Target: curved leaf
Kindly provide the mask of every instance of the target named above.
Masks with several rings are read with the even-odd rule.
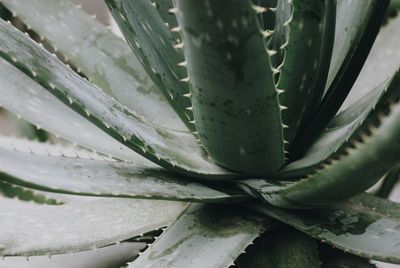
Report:
[[[190,99],[185,95],[189,93],[189,88],[187,83],[183,79],[187,78],[187,74],[186,69],[179,64],[184,62],[183,54],[176,42],[174,35],[163,20],[166,16],[161,16],[157,9],[157,4],[153,5],[152,1],[144,0],[105,0],[113,17],[119,26],[132,50],[140,60],[144,68],[157,86],[167,94],[171,100],[171,103],[184,121],[191,130],[194,130],[194,126],[191,122],[194,118],[191,110],[186,108],[191,107]]]
[[[237,261],[237,267],[268,268],[293,268],[297,267],[318,268],[320,267],[320,263],[316,244],[315,240],[304,234],[287,226],[281,226],[273,230],[265,232],[262,236],[256,239],[253,244],[248,247],[245,254],[241,255]]]
[[[400,104],[395,102],[399,100],[399,85],[395,83],[393,93],[395,98],[388,98],[386,103],[381,103],[379,109],[371,114],[367,119],[355,132],[348,143],[342,146],[338,152],[326,160],[306,177],[297,181],[282,181],[278,183],[273,183],[262,180],[252,180],[242,181],[242,187],[254,195],[272,204],[282,207],[311,207],[329,204],[348,198],[364,191],[378,181],[380,177],[400,163],[400,144],[399,140],[400,134]]]
[[[48,92],[41,86],[27,76],[2,58],[0,58],[0,95],[2,96],[0,100],[0,105],[6,109],[34,124],[39,128],[43,128],[56,135],[87,148],[118,159],[131,162],[142,158],[134,152],[105,133],[83,117],[72,110]],[[13,144],[18,147],[18,142]]]
[[[25,153],[7,149],[0,147],[0,172],[2,179],[18,185],[46,191],[79,195],[136,198],[199,202],[232,202],[246,199],[246,194],[227,194],[195,182],[188,182],[183,178],[179,178],[174,174],[148,161],[138,162],[131,164],[90,159],[84,159],[73,157],[64,157],[44,155],[36,155],[32,153]],[[52,146],[41,146],[46,149]]]
[[[398,89],[400,86],[400,73],[396,73],[393,79],[389,79],[377,87],[373,90],[369,90],[368,94],[363,96],[358,102],[337,114],[337,115],[318,139],[302,158],[289,164],[280,171],[280,178],[297,177],[308,175],[316,166],[336,153],[347,143],[352,136],[357,135],[357,131],[363,127],[367,118],[381,108],[384,103],[390,98],[394,99],[399,96]]]
[[[284,210],[272,207],[258,206],[256,210],[266,215],[290,225],[299,230],[311,236],[346,252],[365,258],[400,264],[400,205],[393,202],[366,194],[362,194],[347,201],[318,210],[310,210],[294,211]]]
[[[337,21],[344,24],[337,25],[335,34],[336,38],[333,50],[331,69],[330,74],[334,73],[334,79],[331,84],[330,79],[331,75],[328,75],[328,80],[327,84],[329,87],[323,98],[310,123],[306,125],[302,128],[293,145],[291,159],[299,159],[306,152],[309,147],[318,137],[330,122],[342,105],[354,84],[365,62],[382,23],[387,8],[390,0],[374,1],[356,1],[342,0],[338,2]],[[346,30],[350,29],[350,33],[343,34]],[[336,66],[340,67],[336,73]]]
[[[93,249],[116,243],[163,226],[167,225],[177,217],[184,207],[183,203],[162,201],[89,198],[65,201],[63,205],[54,206],[42,205],[19,201],[14,199],[2,199],[0,203],[0,215],[1,219],[0,226],[0,256],[20,256],[49,255],[63,253],[69,253]]]
[[[328,73],[332,52],[333,43],[335,31],[335,15],[336,1],[328,0],[323,1],[319,0],[315,0],[299,1],[290,1],[291,6],[285,8],[291,10],[291,15],[284,23],[285,27],[276,29],[272,36],[281,34],[277,30],[286,28],[287,36],[285,43],[280,47],[284,53],[284,57],[278,68],[280,71],[277,88],[284,91],[279,97],[281,105],[287,108],[282,114],[283,121],[288,127],[285,131],[285,137],[290,143],[294,138],[302,124],[307,124],[311,119],[322,98],[323,91]],[[278,6],[277,13],[278,19],[280,14],[286,12]]]
[[[0,1],[31,29],[44,38],[73,65],[92,82],[118,101],[149,121],[168,128],[185,130],[186,128],[159,89],[156,88],[126,43],[111,32],[104,26],[76,7],[69,0],[35,0],[29,1],[7,0]]]
[[[5,22],[0,22],[0,56],[19,68],[58,98],[116,139],[143,156],[156,163],[172,170],[193,176],[207,178],[222,177],[230,177],[234,175],[218,166],[208,158],[199,146],[192,133],[188,132],[171,130],[152,124],[128,109],[104,93],[95,86],[84,80],[66,66]]]
[[[240,255],[253,240],[266,230],[274,227],[275,223],[268,218],[258,216],[236,207],[216,206],[191,205],[151,246],[132,263],[127,267],[152,267],[156,266],[169,267],[228,267],[234,264],[235,259]]]

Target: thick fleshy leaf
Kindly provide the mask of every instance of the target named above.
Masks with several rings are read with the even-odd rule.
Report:
[[[339,151],[349,140],[352,136],[357,135],[357,133],[365,124],[366,119],[380,109],[383,104],[387,102],[390,97],[394,99],[400,95],[398,91],[400,87],[400,73],[396,73],[395,77],[386,81],[372,90],[368,90],[368,94],[359,99],[358,102],[337,114],[337,115],[318,139],[311,147],[303,158],[289,164],[281,170],[280,177],[297,177],[307,175],[319,164]]]
[[[118,159],[131,162],[135,162],[139,159],[143,158],[124,145],[120,143],[105,133],[83,117],[68,107],[48,92],[41,86],[27,76],[2,58],[0,58],[0,94],[2,97],[0,100],[0,106],[36,125],[38,128],[42,128],[58,136],[87,148]],[[13,145],[18,146],[18,141]]]
[[[293,268],[297,267],[318,268],[320,267],[320,263],[317,248],[316,241],[304,234],[287,226],[281,226],[271,231],[268,231],[254,241],[254,244],[248,247],[245,254],[241,255],[237,261],[237,267],[240,268],[250,267],[255,268]]]
[[[400,264],[400,204],[366,194],[362,194],[347,201],[318,210],[310,210],[294,211],[284,210],[272,207],[258,206],[256,210],[284,223],[288,224],[301,231],[315,238],[323,241],[344,251],[361,257]]]
[[[386,105],[380,104],[381,108],[372,113],[367,119],[355,132],[351,137],[350,141],[341,147],[339,151],[326,160],[303,179],[296,181],[282,181],[278,183],[269,182],[262,180],[252,180],[242,181],[244,188],[254,195],[272,204],[282,207],[310,207],[333,203],[350,197],[364,191],[378,181],[381,177],[400,163],[400,123],[400,103],[393,101],[398,101],[400,92],[398,84],[393,92],[398,97],[387,100]]]
[[[286,14],[288,8],[290,16],[283,22],[283,26],[274,30],[273,35],[285,35],[278,32],[280,30],[287,32],[285,42],[280,48],[284,52],[284,57],[278,68],[280,72],[277,87],[284,92],[279,96],[280,104],[288,108],[282,112],[282,120],[288,127],[285,131],[285,138],[290,142],[293,140],[302,124],[307,124],[311,119],[322,98],[324,88],[329,69],[335,31],[335,17],[336,1],[328,0],[323,1],[319,0],[295,0],[290,2],[291,5],[282,10],[279,4],[276,12],[278,20],[281,14]],[[288,2],[290,1],[284,0],[282,2]]]
[[[313,117],[311,122],[300,129],[300,133],[291,149],[292,153],[291,158],[296,159],[300,158],[326,127],[337,112],[345,100],[358,76],[365,62],[382,23],[388,5],[391,0],[373,1],[374,0],[360,1],[342,0],[337,3],[337,23],[332,59],[327,84],[328,88],[320,104]]]
[[[381,94],[379,91],[386,90],[386,85],[395,72],[396,73],[400,66],[400,53],[398,47],[400,40],[400,36],[396,33],[400,27],[400,17],[390,21],[380,32],[363,69],[360,74],[346,101],[342,106],[340,111],[327,128],[300,160],[293,163],[284,168],[284,171],[299,169],[301,167],[312,167],[328,157],[331,153],[336,151],[348,135],[346,129],[349,130],[346,125],[350,126],[355,123],[356,116],[362,115],[365,109],[370,110],[373,106],[368,105],[375,104]],[[363,116],[356,120],[363,121]],[[332,146],[320,146],[324,144]],[[338,128],[339,124],[343,127]]]
[[[281,119],[281,109],[278,98],[278,92],[275,88],[269,56],[264,46],[264,39],[267,34],[259,24],[258,19],[257,8],[249,1],[236,0],[232,1],[212,1],[176,0],[175,4],[178,21],[184,37],[184,48],[190,81],[192,85],[191,92],[196,128],[203,145],[216,162],[233,170],[249,174],[259,174],[272,173],[283,165],[285,154],[284,150],[283,125]]]
[[[370,91],[391,77],[400,67],[400,51],[398,47],[400,40],[400,35],[398,34],[400,27],[400,16],[389,21],[390,22],[381,29],[372,48],[367,60],[361,72],[347,98],[340,110],[344,110],[358,102]]]
[[[217,205],[191,205],[151,246],[132,263],[127,267],[154,267],[158,266],[163,267],[228,267],[234,264],[235,259],[241,254],[251,242],[265,231],[274,227],[276,223],[265,217],[257,215],[237,207],[232,207]]]
[[[204,178],[235,176],[229,172],[219,167],[207,157],[199,146],[192,133],[183,131],[175,131],[152,124],[128,109],[79,76],[58,60],[11,26],[4,22],[0,22],[0,56],[13,64],[43,86],[51,93],[113,137],[130,148],[152,161],[165,167],[182,173]]]
[[[177,178],[176,174],[170,172],[148,161],[127,164],[123,163],[73,157],[61,157],[20,152],[0,147],[0,173],[3,179],[12,183],[31,188],[47,191],[80,195],[119,197],[132,198],[159,199],[181,201],[204,202],[233,202],[246,199],[247,194],[228,194],[194,182],[189,182],[183,178]],[[52,150],[48,144],[44,149]],[[40,147],[39,143],[36,147]]]
[[[170,28],[164,23],[165,16],[164,12],[159,13],[157,9],[157,4],[153,5],[152,1],[144,0],[105,0],[113,17],[119,26],[127,41],[133,51],[142,63],[144,68],[157,86],[167,94],[171,100],[171,103],[182,117],[184,121],[191,130],[194,130],[194,124],[189,122],[193,120],[192,111],[186,108],[191,107],[190,99],[185,95],[189,93],[189,85],[181,79],[187,78],[187,73],[185,68],[180,65],[184,60],[183,54],[178,44],[180,40],[175,40],[175,37]]]
[[[177,217],[184,207],[184,204],[177,202],[142,200],[130,200],[105,198],[86,198],[64,200],[64,205],[51,206],[34,204],[13,199],[1,198],[0,211],[1,220],[0,225],[0,256],[20,256],[49,255],[61,253],[69,253],[93,249],[116,243],[132,237],[167,225]]]
[[[31,29],[37,33],[48,42],[85,76],[92,82],[118,101],[149,121],[168,128],[177,129],[187,129],[181,121],[159,89],[155,87],[138,60],[134,56],[126,43],[112,33],[103,25],[75,6],[69,0],[34,0],[30,1],[8,0],[0,1]]]

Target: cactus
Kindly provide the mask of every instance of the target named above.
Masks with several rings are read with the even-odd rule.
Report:
[[[0,222],[0,256],[31,256],[78,252],[103,247],[131,239],[148,243],[148,248],[127,267],[326,267],[373,267],[369,259],[400,264],[400,205],[386,199],[399,177],[400,155],[400,66],[398,1],[303,0],[104,0],[124,36],[126,42],[67,0],[0,0],[0,6],[12,21],[0,20],[0,106],[34,125],[68,141],[61,145],[0,136],[0,214],[5,219]],[[383,178],[384,182],[376,195],[364,192]],[[21,31],[21,24],[35,35],[34,39]],[[156,239],[137,239],[144,234]]]

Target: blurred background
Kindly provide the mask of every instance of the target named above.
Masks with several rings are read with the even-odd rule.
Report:
[[[125,242],[120,244],[103,248],[98,250],[78,253],[73,255],[69,254],[57,255],[49,257],[40,256],[27,258],[17,257],[8,257],[0,260],[0,268],[114,268],[125,267],[126,263],[133,260],[137,255],[140,249],[145,247],[144,243]],[[27,122],[8,112],[0,108],[0,134],[3,135],[21,137],[43,141],[47,140],[56,143],[63,143],[64,141],[49,134],[42,130],[36,128]],[[85,11],[92,15],[96,15],[97,19],[106,25],[110,26],[117,35],[121,36],[120,32],[111,18],[103,0],[71,0],[77,4],[80,4]],[[395,189],[390,195],[390,199],[400,203],[400,184]],[[400,268],[400,265],[394,265],[376,262],[377,267],[382,268]]]

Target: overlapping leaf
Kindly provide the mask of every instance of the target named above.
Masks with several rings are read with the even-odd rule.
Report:
[[[67,68],[59,61],[5,22],[0,22],[1,31],[0,36],[1,41],[0,50],[0,56],[12,63],[31,77],[58,98],[91,121],[110,135],[135,151],[156,163],[170,169],[194,176],[201,177],[224,177],[233,175],[212,162],[204,153],[191,133],[182,131],[175,131],[157,126],[147,121],[120,104],[93,85],[89,83]]]
[[[68,0],[53,1],[45,0],[20,1],[15,0],[2,0],[0,1],[31,29],[37,33],[48,42],[85,76],[92,82],[118,101],[153,123],[174,129],[186,129],[182,122],[160,90],[156,88],[127,44],[108,30],[104,25],[93,19],[89,15],[77,8]]]
[[[97,248],[116,243],[163,226],[167,225],[177,217],[184,207],[183,203],[175,202],[142,200],[106,199],[96,198],[66,199],[64,204],[55,206],[34,204],[13,199],[1,198],[0,211],[1,220],[0,225],[0,256],[23,256],[46,255],[75,252]]]

